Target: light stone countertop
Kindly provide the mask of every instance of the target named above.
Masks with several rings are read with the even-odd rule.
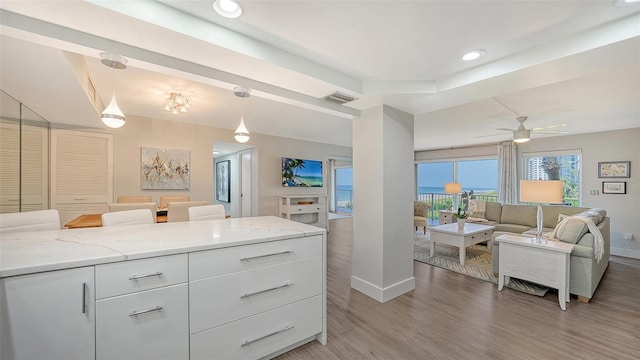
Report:
[[[237,218],[205,221],[164,223],[143,225],[133,225],[92,228],[9,233],[0,235],[0,277],[5,277],[107,263],[205,250],[307,236],[326,233],[325,229],[273,216]]]

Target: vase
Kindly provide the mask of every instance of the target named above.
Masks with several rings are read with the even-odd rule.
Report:
[[[457,221],[458,229],[460,230],[464,229],[466,221],[465,219],[457,219]]]

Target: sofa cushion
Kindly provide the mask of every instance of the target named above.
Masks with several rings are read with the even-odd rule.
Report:
[[[520,234],[532,228],[531,227],[531,226],[520,225],[516,224],[505,224],[499,223],[494,225],[494,231],[500,231],[514,233]]]
[[[502,210],[502,204],[495,202],[486,202],[485,207],[485,219],[490,220],[488,221],[500,222]]]
[[[558,224],[555,230],[555,236],[558,240],[569,243],[576,244],[582,237],[582,236],[588,232],[588,225],[584,221],[575,218],[560,214],[558,218]]]
[[[501,224],[512,224],[528,226],[529,228],[536,227],[537,211],[537,206],[525,205],[504,204],[502,207],[502,213],[500,221]],[[522,231],[529,230],[527,229]]]
[[[581,207],[564,206],[556,205],[542,205],[543,212],[544,216],[543,221],[543,227],[548,227],[555,228],[558,222],[558,218],[560,214],[570,215],[574,215],[582,212],[588,209],[587,208]]]

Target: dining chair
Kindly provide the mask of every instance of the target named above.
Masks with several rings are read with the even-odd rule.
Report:
[[[117,199],[117,203],[148,203],[152,202],[152,200],[151,196],[118,196]]]
[[[102,223],[103,227],[122,225],[147,224],[154,224],[153,214],[155,210],[153,212],[149,209],[136,209],[134,210],[126,210],[106,213],[102,214]]]
[[[144,203],[114,203],[108,204],[108,212],[116,212],[132,210],[141,209],[147,209],[151,210],[153,222],[157,222],[157,207],[155,202],[146,202]]]
[[[47,210],[41,210],[24,212],[0,214],[0,233],[22,232],[29,231],[52,230],[58,230],[61,228],[60,223],[59,211],[55,209],[49,209]]]
[[[195,206],[203,206],[207,204],[206,201],[188,201],[184,202],[168,202],[167,218],[167,222],[171,222],[188,221],[189,217],[188,208]]]
[[[158,205],[162,208],[167,208],[169,202],[189,202],[191,197],[187,196],[160,196],[160,205]]]
[[[193,206],[188,208],[188,221],[196,221],[216,219],[225,219],[225,209],[223,205],[206,205],[202,206]]]

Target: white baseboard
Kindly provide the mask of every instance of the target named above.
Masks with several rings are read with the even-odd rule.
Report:
[[[409,278],[385,288],[382,288],[364,280],[352,275],[351,280],[351,287],[376,300],[383,303],[407,292],[415,289],[415,279],[413,276]]]
[[[611,255],[619,256],[637,259],[640,259],[640,250],[621,248],[611,248],[610,251]]]

